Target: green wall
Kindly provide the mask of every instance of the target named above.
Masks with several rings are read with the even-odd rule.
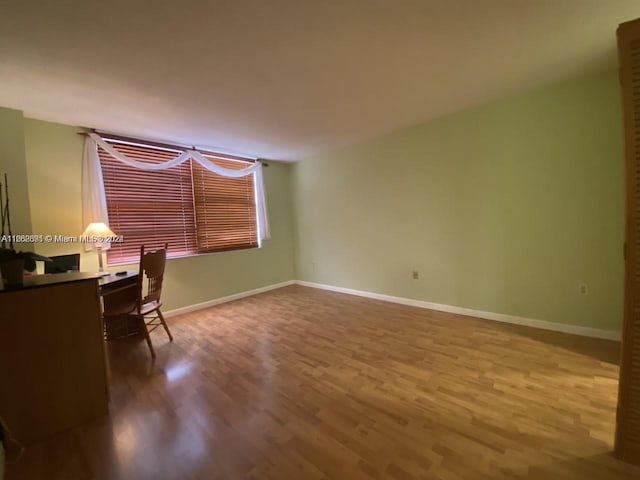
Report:
[[[14,235],[22,235],[31,233],[30,207],[29,203],[27,169],[25,158],[25,149],[23,133],[23,115],[21,111],[14,110],[0,107],[0,181],[3,185],[3,199],[4,197],[4,173],[8,174],[10,208],[12,229]],[[32,244],[27,243],[23,244],[14,244],[14,248],[18,250],[33,250]]]
[[[609,330],[621,329],[623,290],[623,161],[620,102],[616,72],[606,72],[463,112],[407,129],[349,148],[296,163],[293,169],[293,192],[296,226],[296,275],[302,280],[497,313]],[[586,297],[577,294],[580,282],[589,285]],[[412,270],[419,270],[420,279],[412,280]]]
[[[169,260],[167,270],[165,301],[169,310],[296,278],[302,280],[472,309],[609,330],[620,330],[622,312],[623,173],[621,120],[617,73],[605,72],[469,110],[381,137],[372,141],[290,165],[272,163],[265,174],[273,236],[262,248]],[[21,112],[0,108],[0,143],[4,169],[9,157],[17,197],[25,196],[13,212],[22,233],[77,235],[83,230],[80,197],[82,140],[75,127],[23,118]],[[76,244],[37,244],[36,251],[52,255],[81,251]],[[96,255],[83,252],[82,269],[97,270]],[[578,295],[580,283],[588,284],[588,296]],[[412,270],[419,270],[420,279],[412,280]]]
[[[221,297],[293,279],[292,232],[290,186],[290,165],[273,162],[264,171],[265,184],[271,225],[272,239],[264,242],[262,248],[204,255],[168,260],[163,291],[163,302],[168,310],[191,305]],[[83,230],[81,211],[81,172],[83,148],[83,138],[77,134],[79,128],[24,118],[24,137],[33,233],[72,236],[81,234]],[[37,252],[47,255],[55,255],[78,252],[82,254],[81,269],[87,271],[98,271],[97,255],[92,252],[85,253],[80,244],[49,243],[35,245]],[[136,265],[118,265],[108,270],[138,269]]]

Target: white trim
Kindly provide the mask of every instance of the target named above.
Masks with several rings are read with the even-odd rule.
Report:
[[[406,298],[328,285],[298,280],[294,282],[299,285],[369,298],[405,305],[463,315],[501,322],[573,334],[582,336],[599,338],[611,340],[621,340],[621,332],[546,321],[504,314],[482,311]]]
[[[247,291],[246,291],[231,295],[214,299],[208,301],[182,307],[164,312],[163,313],[164,317],[169,317],[187,313],[203,309],[220,304],[255,295],[294,284],[295,280],[290,280],[270,285]]]

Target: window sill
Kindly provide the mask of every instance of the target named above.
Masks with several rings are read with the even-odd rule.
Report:
[[[216,255],[223,254],[227,254],[237,252],[244,252],[254,250],[258,250],[262,248],[262,245],[259,246],[226,250],[217,251],[211,252],[199,253],[176,255],[167,256],[167,261],[178,259]],[[124,265],[133,265],[138,264],[138,259],[128,259],[130,260],[115,262],[106,262],[108,267],[114,266],[115,267],[120,267]]]

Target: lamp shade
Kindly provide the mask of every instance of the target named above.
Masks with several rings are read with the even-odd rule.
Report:
[[[115,236],[115,235],[105,223],[90,223],[82,234],[83,241],[85,242],[85,248],[88,250],[96,249],[105,250],[110,248],[111,244],[111,238]]]

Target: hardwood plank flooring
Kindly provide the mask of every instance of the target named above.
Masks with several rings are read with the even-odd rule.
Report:
[[[110,415],[31,447],[18,464],[9,466],[7,480],[108,479],[312,479],[435,479],[446,480],[513,479],[576,480],[640,479],[640,469],[617,461],[611,456],[616,405],[619,343],[525,328],[296,286],[289,287],[169,319],[175,342],[170,344],[161,329],[151,334],[158,357],[152,364],[145,342],[108,344],[112,372]]]

